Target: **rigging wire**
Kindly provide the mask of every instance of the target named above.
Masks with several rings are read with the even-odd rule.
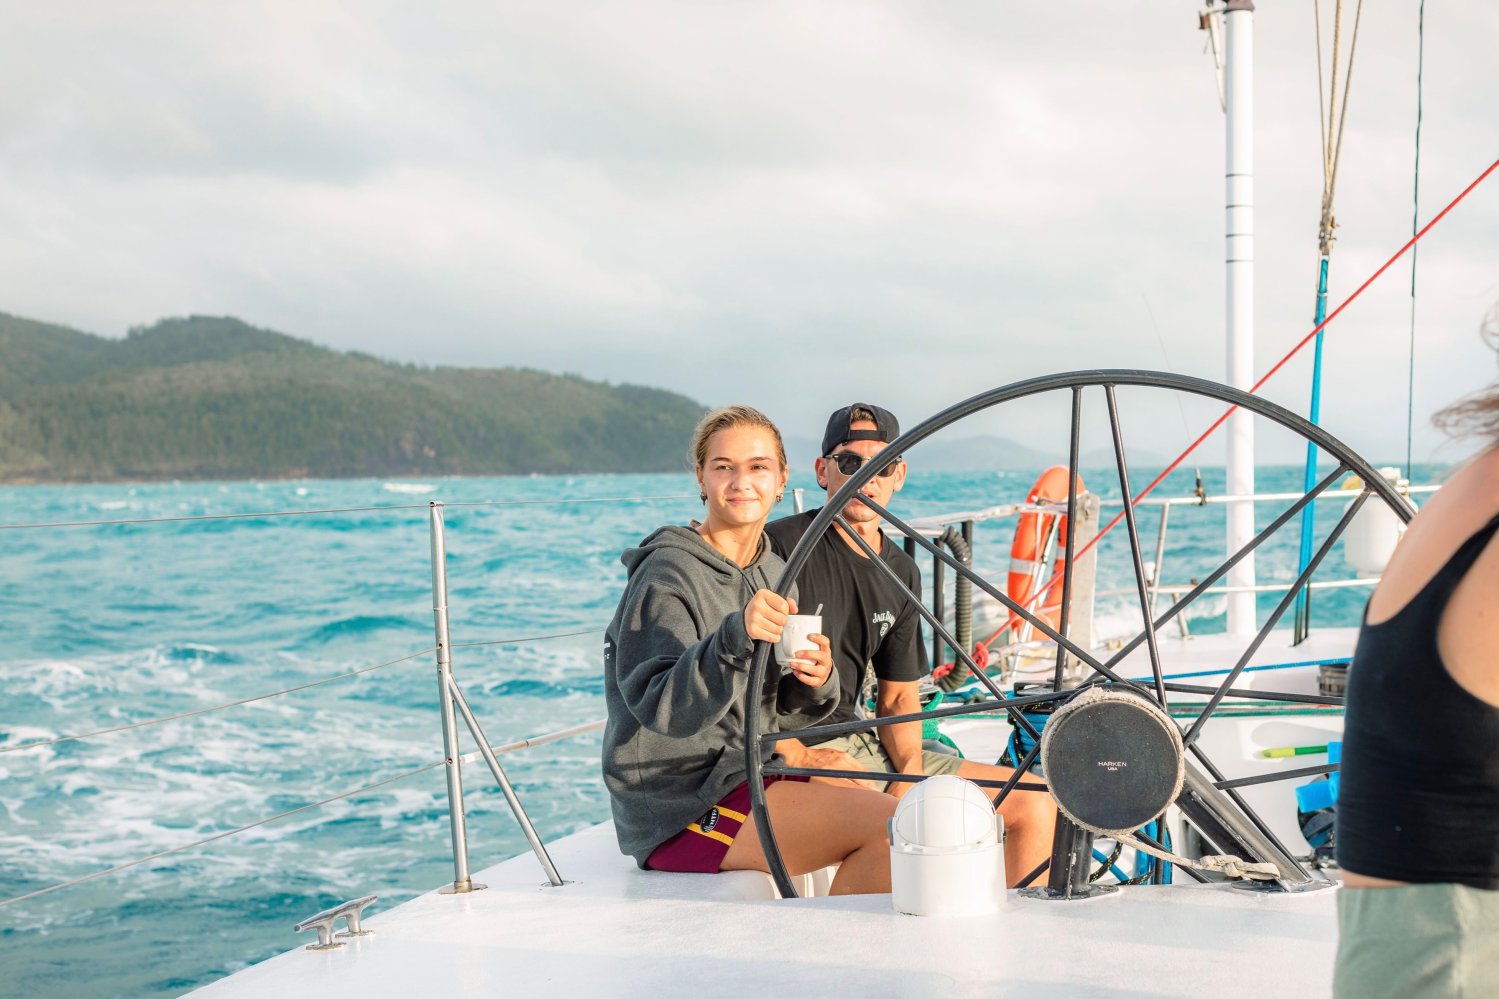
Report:
[[[1316,57],[1319,122],[1319,138],[1322,142],[1323,149],[1324,195],[1327,183],[1327,146],[1325,137],[1327,133],[1326,116],[1322,99],[1324,85],[1321,34],[1320,3],[1314,0],[1313,4],[1314,22],[1314,37]]]
[[[1417,96],[1413,182],[1413,203],[1412,228],[1414,233],[1419,217],[1419,181],[1420,143],[1423,109],[1424,31],[1424,0],[1420,0],[1418,16],[1418,55]],[[1412,479],[1413,396],[1414,390],[1415,337],[1417,254],[1414,247],[1411,258],[1410,318],[1409,341],[1407,436],[1406,479]]]
[[[269,817],[192,842],[154,853],[146,857],[118,865],[71,880],[0,901],[1,908],[128,869],[145,863],[189,850],[335,801],[350,797],[445,766],[447,761],[442,760],[386,779],[294,808]]]
[[[389,667],[435,651],[437,647],[430,647],[399,658],[288,688],[169,716],[160,717],[84,733],[23,743],[15,746],[0,747],[1,754],[53,745],[64,742],[82,740],[102,735],[146,727],[213,712],[319,686],[324,684]]]
[[[1167,346],[1152,308],[1146,295],[1142,291],[1141,296],[1167,366],[1168,370],[1176,370],[1169,357]],[[1176,400],[1184,432],[1190,435],[1190,425],[1186,415],[1183,401],[1178,393]],[[1195,466],[1196,482],[1201,483],[1201,475],[1200,466]]]
[[[1332,205],[1344,131],[1349,93],[1351,89],[1351,78],[1356,51],[1363,1],[1359,0],[1355,14],[1355,20],[1348,53],[1348,65],[1344,72],[1342,102],[1337,108],[1336,120],[1328,122],[1327,134],[1324,144],[1324,210],[1330,223]],[[1331,119],[1337,99],[1337,65],[1340,43],[1342,8],[1342,0],[1338,0],[1335,19],[1333,63],[1328,115]],[[1319,82],[1320,78],[1320,49],[1319,45]]]
[[[1348,62],[1341,79],[1342,101],[1338,97],[1344,0],[1335,0],[1330,79],[1325,112],[1323,108],[1323,81],[1320,15],[1320,0],[1313,1],[1317,53],[1319,122],[1323,164],[1323,186],[1318,232],[1318,276],[1315,302],[1314,323],[1322,324],[1326,311],[1329,265],[1336,224],[1334,212],[1335,188],[1339,165],[1363,0],[1359,0],[1348,52]],[[1316,338],[1312,371],[1308,418],[1315,425],[1320,423],[1324,335],[1320,332]],[[1301,515],[1298,570],[1305,568],[1311,558],[1316,514],[1315,506],[1308,506]],[[1304,590],[1296,596],[1293,643],[1299,644],[1308,634],[1310,626],[1310,593]],[[1306,447],[1303,488],[1310,489],[1316,480],[1318,447],[1308,440]]]

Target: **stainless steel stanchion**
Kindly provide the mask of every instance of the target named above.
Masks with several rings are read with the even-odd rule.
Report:
[[[501,790],[530,845],[542,866],[552,886],[559,887],[565,884],[558,872],[491,748],[477,720],[457,684],[453,683],[450,690],[451,698],[463,715],[473,737],[496,782]]]
[[[463,785],[452,684],[443,512],[443,503],[433,501],[430,505],[429,521],[430,525],[437,677],[443,736],[443,748],[449,805],[455,879],[451,886],[440,889],[442,893],[466,893],[487,887],[472,881],[468,865]]]

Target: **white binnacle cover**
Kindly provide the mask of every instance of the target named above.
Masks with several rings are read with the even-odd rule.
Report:
[[[987,795],[976,785],[960,777],[942,774],[922,781],[902,798],[890,822],[892,901],[897,912],[929,916],[976,915],[995,912],[1005,896],[1003,819],[997,815]]]

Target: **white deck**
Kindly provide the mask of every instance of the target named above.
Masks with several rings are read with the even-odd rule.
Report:
[[[686,875],[643,872],[617,851],[611,826],[603,825],[550,844],[549,849],[568,886],[549,888],[533,856],[518,857],[474,875],[490,888],[464,897],[429,893],[369,920],[376,934],[330,952],[291,951],[193,993],[214,999],[248,996],[369,997],[594,994],[663,998],[721,993],[811,995],[857,990],[867,995],[1000,996],[1322,996],[1330,993],[1335,940],[1335,887],[1298,895],[1251,893],[1220,884],[1134,887],[1094,900],[1052,903],[1009,895],[1003,911],[986,917],[920,918],[894,913],[889,896],[776,900],[769,878],[756,874]],[[1299,766],[1320,760],[1253,760],[1262,747],[1325,741],[1341,727],[1341,714],[1213,721],[1203,740],[1228,777]],[[1230,666],[1244,645],[1221,635],[1161,642],[1171,673]],[[1351,632],[1325,632],[1293,650],[1283,632],[1274,634],[1254,662],[1306,661],[1346,654]],[[1292,849],[1305,848],[1284,805],[1296,781],[1253,788],[1249,796]],[[974,758],[994,758],[1009,729],[1000,722],[972,718],[948,726]],[[1235,686],[1315,692],[1315,670],[1248,674]],[[1129,659],[1124,676],[1148,673],[1144,650]],[[1192,681],[1213,686],[1220,677]]]
[[[1055,903],[1009,896],[1000,913],[984,917],[920,918],[895,913],[888,895],[770,901],[768,879],[756,874],[689,875],[642,872],[616,850],[611,827],[606,824],[556,842],[551,852],[568,886],[548,888],[534,857],[518,857],[476,875],[489,889],[462,897],[429,893],[369,921],[376,934],[332,952],[291,951],[194,993],[207,999],[247,996],[368,997],[591,994],[659,997],[725,994],[833,994],[965,996],[1320,996],[1330,994],[1336,888],[1300,895],[1263,895],[1221,886],[1137,887],[1095,900]]]

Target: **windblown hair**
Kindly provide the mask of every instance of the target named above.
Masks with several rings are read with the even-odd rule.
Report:
[[[718,409],[707,414],[699,423],[694,432],[687,457],[694,469],[701,469],[706,461],[709,444],[714,435],[723,430],[741,426],[757,427],[767,430],[774,439],[777,458],[782,469],[787,468],[787,459],[780,431],[768,417],[758,410],[748,406],[738,405]]]
[[[1499,445],[1499,380],[1487,387],[1460,400],[1437,412],[1432,419],[1436,426],[1454,437],[1486,437],[1492,445]],[[1499,351],[1499,304],[1488,312],[1481,327],[1481,335],[1487,344]]]

